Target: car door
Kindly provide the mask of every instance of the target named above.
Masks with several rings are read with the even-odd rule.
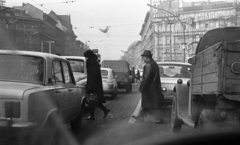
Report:
[[[53,61],[52,76],[52,82],[55,89],[55,93],[57,94],[56,103],[57,103],[62,115],[65,120],[67,119],[66,116],[66,114],[64,110],[68,107],[65,102],[66,102],[67,97],[66,96],[67,93],[65,92],[68,92],[68,88],[65,88],[64,77],[61,61],[62,60],[55,60]]]
[[[66,88],[66,91],[64,91],[64,108],[63,112],[64,112],[67,119],[71,119],[79,115],[81,108],[81,103],[82,93],[83,95],[82,89],[81,89],[75,85],[74,80],[74,78],[71,72],[70,63],[69,65],[68,61],[62,61],[64,84],[64,88]],[[80,92],[81,91],[81,95]]]

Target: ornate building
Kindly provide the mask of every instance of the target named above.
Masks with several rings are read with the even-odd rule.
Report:
[[[212,29],[226,27],[239,26],[239,3],[236,1],[227,2],[225,1],[214,2],[206,1],[199,2],[183,3],[182,0],[157,0],[152,2],[152,5],[158,8],[152,7],[147,13],[144,20],[141,31],[140,30],[142,51],[147,49],[152,51],[154,60],[161,61],[185,61],[195,53],[197,43],[205,32]]]

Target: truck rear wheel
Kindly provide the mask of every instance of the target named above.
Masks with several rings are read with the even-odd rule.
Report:
[[[198,120],[198,126],[197,128],[202,131],[212,131],[216,129],[217,128],[215,122],[215,114],[213,110],[209,109],[203,109],[201,113]]]
[[[175,133],[180,131],[182,126],[182,122],[178,117],[177,110],[177,106],[176,97],[177,96],[173,97],[172,107],[171,118],[171,123],[172,131],[175,132]]]
[[[126,86],[126,93],[130,93],[131,90],[129,89],[131,89],[129,84],[127,85]]]

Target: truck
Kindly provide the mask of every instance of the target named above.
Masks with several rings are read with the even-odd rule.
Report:
[[[116,76],[117,85],[118,83],[118,88],[122,89],[126,89],[126,92],[129,93],[132,91],[132,78],[130,74],[131,71],[130,70],[129,63],[125,60],[103,60],[101,63],[101,67],[108,68],[109,68],[113,69],[116,75],[115,78]]]
[[[173,132],[179,132],[183,124],[185,124],[191,127],[205,131],[220,130],[224,130],[239,127],[240,119],[240,40],[240,27],[227,27],[225,28],[219,28],[208,31],[203,35],[198,44],[194,56],[187,61],[191,64],[190,70],[191,74],[190,79],[187,84],[176,84],[176,91],[173,99],[171,115],[171,127]]]

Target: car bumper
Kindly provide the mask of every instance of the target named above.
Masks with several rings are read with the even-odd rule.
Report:
[[[164,104],[167,105],[171,105],[173,100],[173,96],[174,96],[172,92],[172,89],[170,92],[170,90],[165,92],[164,91],[162,92],[164,96]]]
[[[11,120],[0,120],[0,132],[1,132],[0,136],[1,140],[2,138],[11,137],[23,137],[27,136],[32,133],[33,130],[37,127],[37,123],[33,122],[11,122]]]
[[[112,90],[104,90],[104,92],[102,93],[106,94],[110,94],[114,92],[113,88]]]

